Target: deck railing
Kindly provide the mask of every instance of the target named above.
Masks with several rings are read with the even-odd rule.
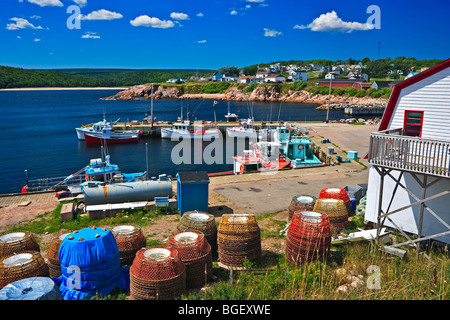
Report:
[[[368,160],[370,164],[395,169],[443,177],[450,177],[449,167],[450,163],[450,142],[444,141],[425,139],[401,135],[401,129],[383,131],[371,134]]]

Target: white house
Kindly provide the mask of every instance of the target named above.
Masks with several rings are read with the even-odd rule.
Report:
[[[265,77],[265,82],[270,82],[281,83],[286,81],[286,79],[283,75],[279,74],[271,74]]]
[[[333,73],[330,72],[325,75],[325,79],[335,79],[336,77],[337,76]]]
[[[274,64],[270,65],[270,70],[274,72],[278,72],[281,71],[281,64],[279,63]]]
[[[221,80],[220,81],[226,82],[233,81],[237,81],[238,79],[238,77],[234,74],[228,73],[224,73]]]
[[[378,132],[371,134],[368,160],[370,165],[365,216],[367,221],[394,228],[406,233],[417,235],[419,239],[429,238],[450,244],[450,94],[450,59],[401,82],[394,87],[382,119]]]
[[[290,70],[289,73],[288,79],[289,79],[293,81],[301,80],[303,81],[307,81],[307,72],[303,72],[294,70]]]

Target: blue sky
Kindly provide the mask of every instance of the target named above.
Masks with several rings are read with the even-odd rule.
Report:
[[[252,0],[163,0],[3,0],[0,15],[0,65],[28,68],[170,68],[215,69],[224,66],[235,66],[242,67],[253,64],[283,60],[340,59],[369,57],[374,60],[378,55],[378,42],[381,42],[380,57],[413,56],[419,59],[445,59],[449,57],[450,47],[450,25],[448,18],[450,3],[446,0],[432,1],[361,0],[355,1]],[[81,10],[80,29],[69,29],[66,24],[72,13],[67,13],[67,8],[76,4]],[[370,4],[379,7],[379,19],[367,21],[376,11],[366,12]]]

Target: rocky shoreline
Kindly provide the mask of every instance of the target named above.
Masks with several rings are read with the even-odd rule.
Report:
[[[368,107],[385,107],[388,99],[364,97],[353,97],[333,96],[314,94],[304,90],[295,91],[291,90],[285,93],[281,93],[278,86],[258,86],[250,94],[244,90],[234,86],[229,89],[224,93],[210,94],[204,94],[184,93],[180,87],[174,86],[154,86],[153,98],[156,100],[161,99],[183,99],[187,98],[194,99],[209,99],[239,101],[271,101],[282,102],[309,103],[323,105],[330,103],[330,109],[335,110],[344,108],[349,106]],[[102,98],[105,100],[128,100],[151,99],[151,86],[143,85],[136,85],[119,92],[113,96]]]

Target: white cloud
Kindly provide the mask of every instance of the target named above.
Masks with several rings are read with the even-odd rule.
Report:
[[[35,26],[27,20],[22,18],[18,18],[14,17],[14,18],[9,19],[16,22],[14,23],[7,24],[7,25],[6,29],[11,30],[30,29],[44,29],[40,26]]]
[[[55,6],[62,7],[63,5],[63,3],[59,0],[26,0],[30,3],[36,4],[42,7],[49,6]]]
[[[187,14],[183,13],[172,12],[170,15],[171,18],[177,20],[189,20],[189,16]]]
[[[200,40],[196,42],[200,43],[199,44],[208,42],[205,40]]]
[[[41,16],[37,15],[34,15],[29,17],[32,19],[41,19]]]
[[[170,20],[161,20],[158,18],[154,17],[150,17],[147,15],[142,15],[138,17],[137,17],[133,20],[130,21],[130,24],[136,27],[141,26],[156,28],[163,28],[161,29],[171,28],[175,26],[175,24]]]
[[[269,28],[264,28],[265,33],[264,34],[265,37],[276,37],[283,34],[281,33],[283,32],[280,32],[275,30],[267,29]]]
[[[235,10],[233,10],[229,13],[232,15],[236,15],[239,13]]]
[[[100,35],[99,37],[96,32],[86,32],[85,34],[81,36],[81,38],[86,39],[100,39]]]
[[[257,3],[263,3],[266,1],[264,0],[246,0],[246,2]]]
[[[42,40],[37,38],[36,38],[32,41],[36,42],[40,42]]]
[[[123,17],[123,15],[119,13],[103,9],[99,9],[101,10],[94,11],[85,16],[81,14],[81,20],[110,20],[119,19]]]
[[[302,25],[298,25],[294,26],[294,29],[310,29],[311,31],[326,32],[333,33],[340,32],[344,32],[349,33],[353,31],[361,31],[370,30],[374,28],[373,24],[354,22],[346,22],[339,18],[336,12],[332,11],[325,14],[321,14],[318,18],[314,19],[311,23],[306,26]]]
[[[204,14],[200,12],[201,13],[199,13],[195,16],[200,17],[204,17]]]
[[[85,7],[83,6],[87,5],[87,0],[73,0],[73,2],[74,2],[81,7]]]

